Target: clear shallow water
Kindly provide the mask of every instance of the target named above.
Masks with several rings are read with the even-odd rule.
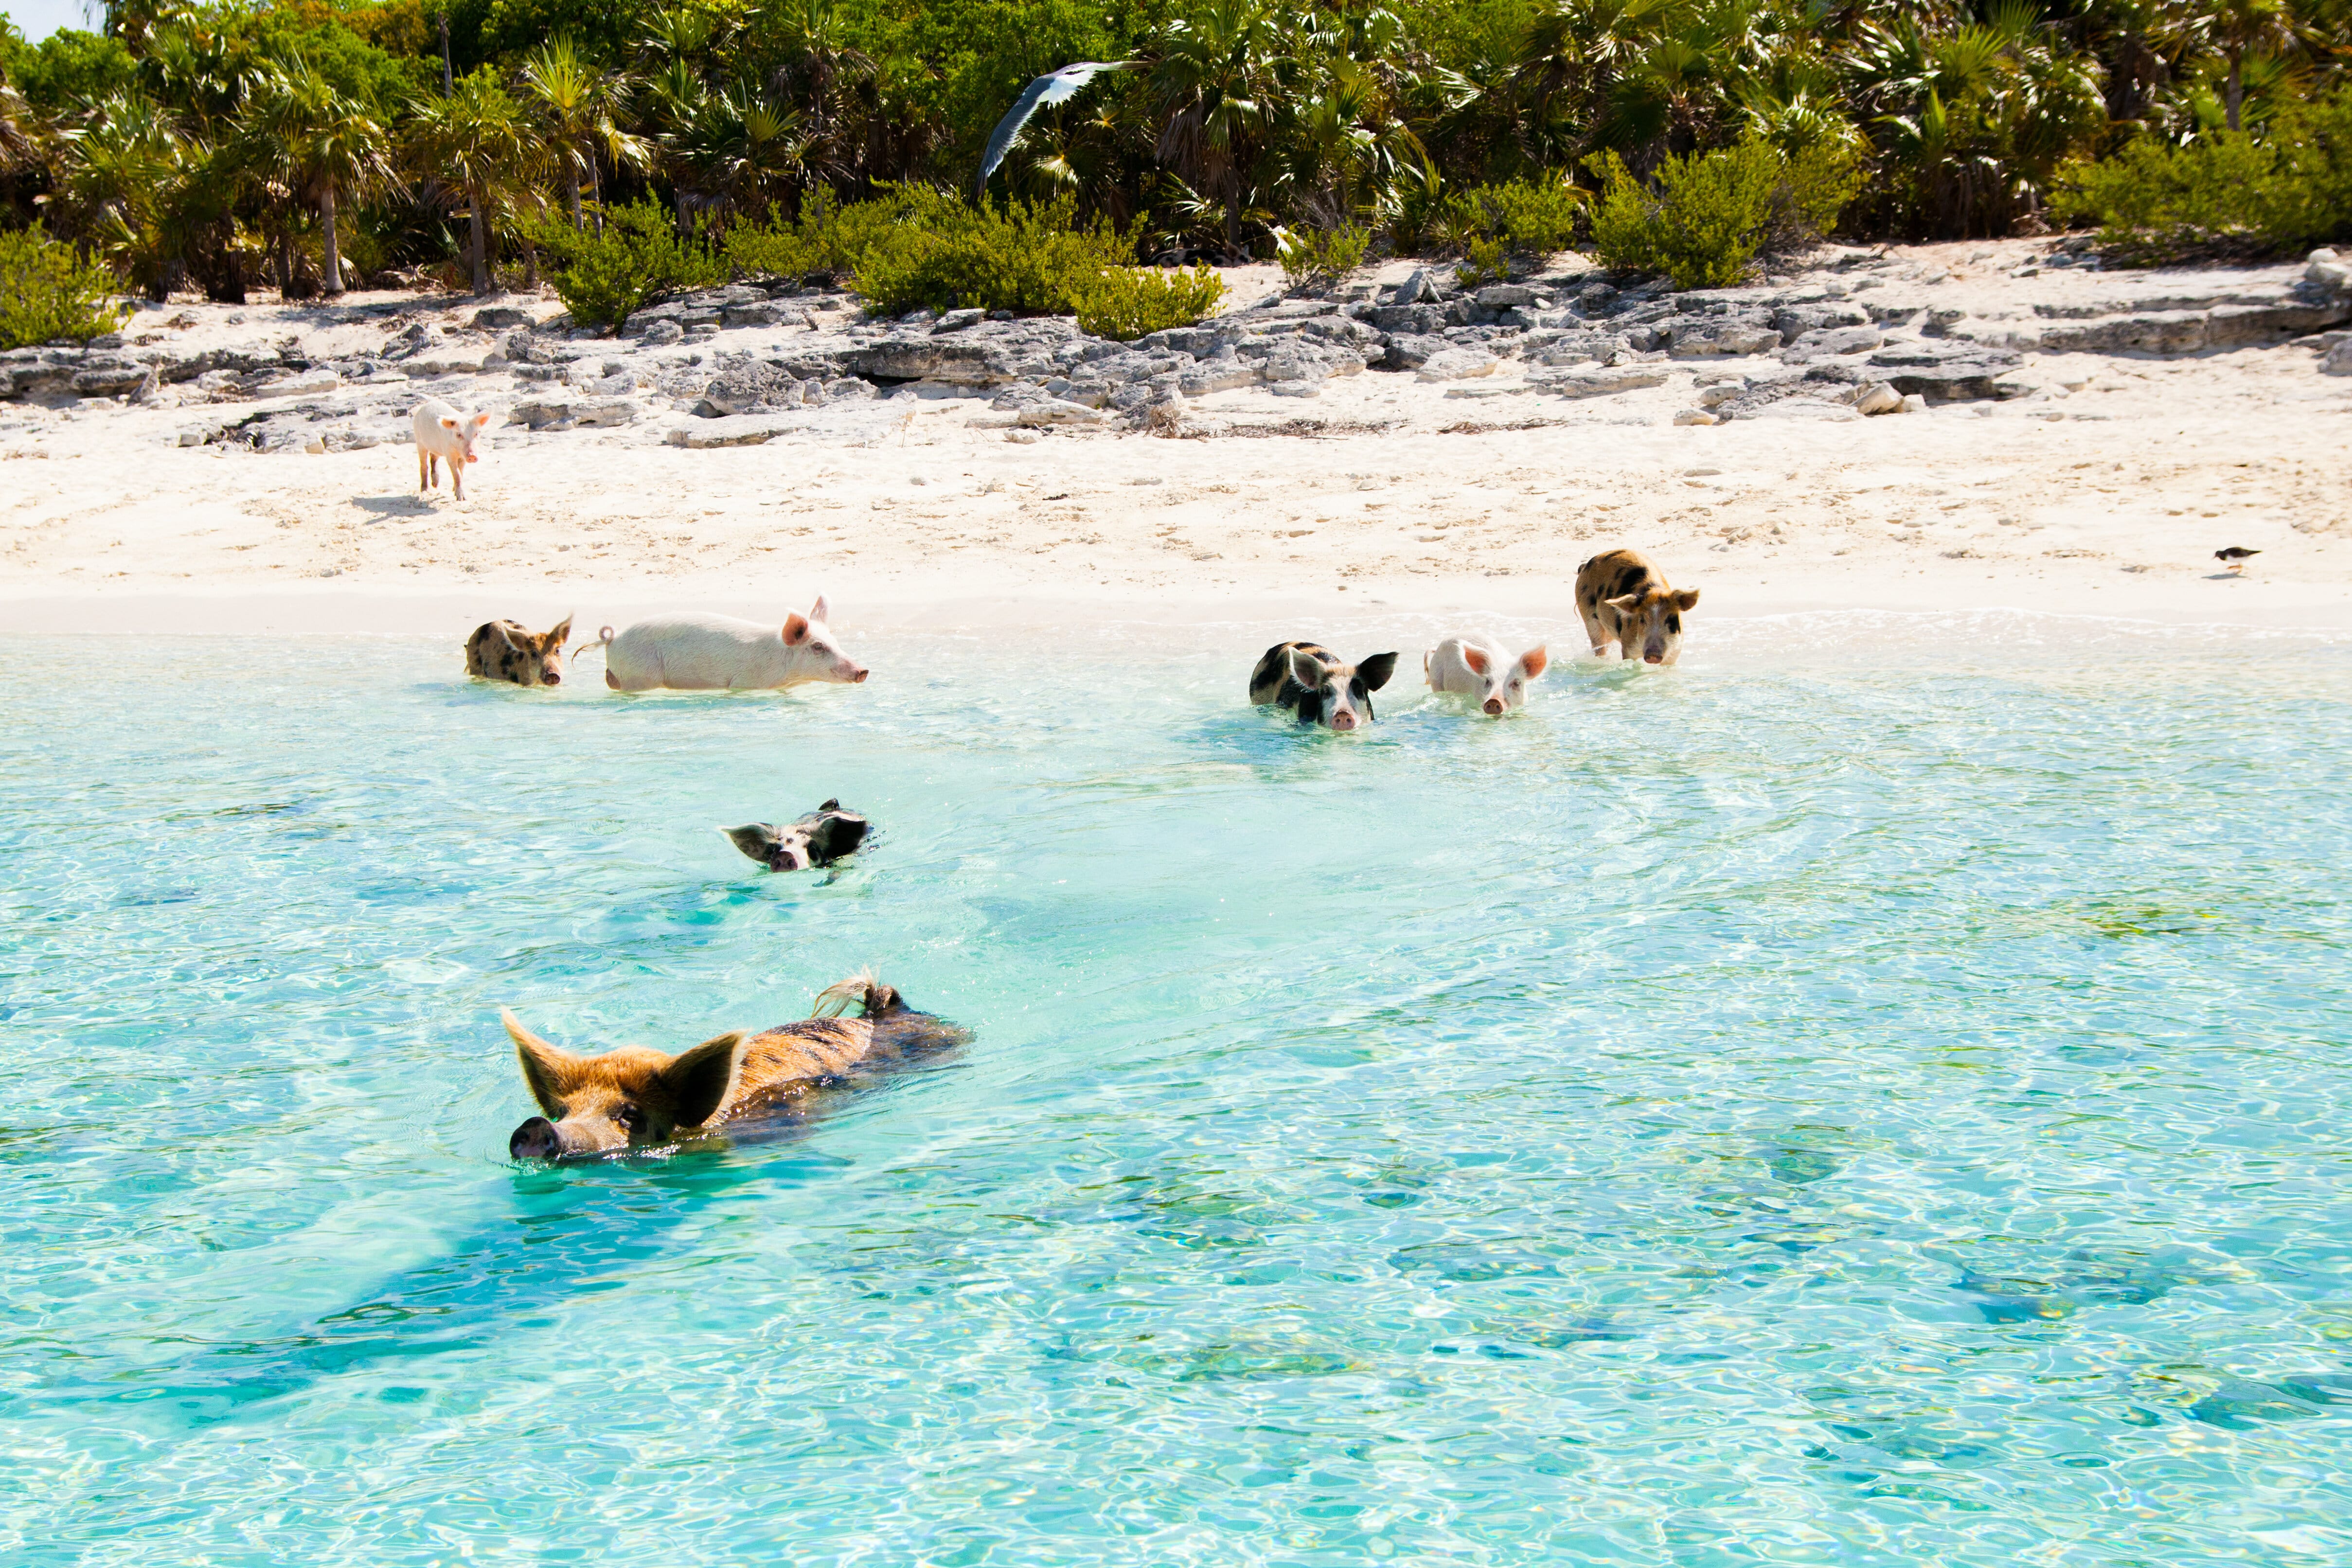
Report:
[[[588,679],[557,695],[469,687],[439,643],[11,642],[0,713],[0,1200],[10,1264],[0,1279],[0,1559],[26,1563],[645,1563],[2179,1564],[2352,1562],[2352,1201],[2347,1150],[2352,649],[2015,619],[1938,622],[1717,624],[1674,673],[1570,668],[1510,722],[1465,718],[1399,687],[1367,738],[1303,736],[1246,710],[1239,688],[1267,628],[1085,638],[1087,664],[985,637],[852,638],[878,674],[859,692],[617,700]],[[978,1038],[782,1143],[554,1172],[509,1167],[504,1136],[529,1110],[496,1007],[576,1047],[683,1043],[802,1015],[814,991],[866,963]],[[881,837],[835,881],[761,876],[709,829],[838,795],[876,816]],[[1329,638],[1346,653],[1425,646],[1415,629]]]

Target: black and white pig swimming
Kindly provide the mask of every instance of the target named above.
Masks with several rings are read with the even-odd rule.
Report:
[[[1301,724],[1318,724],[1336,732],[1350,732],[1369,727],[1375,717],[1370,693],[1382,688],[1391,676],[1399,654],[1389,652],[1373,655],[1352,666],[1344,664],[1328,650],[1314,643],[1289,641],[1271,647],[1255,665],[1249,684],[1250,701],[1258,706],[1273,704],[1294,711]]]
[[[865,816],[843,809],[838,799],[828,799],[817,809],[782,826],[762,823],[719,829],[745,856],[777,872],[824,868],[855,852],[869,834],[871,825]]]

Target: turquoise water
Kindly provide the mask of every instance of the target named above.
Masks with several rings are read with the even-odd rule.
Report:
[[[439,642],[10,641],[0,709],[0,1205],[8,1240],[0,1361],[0,1559],[14,1563],[1483,1563],[2191,1564],[2352,1563],[2352,991],[2347,969],[2352,646],[1999,618],[1710,624],[1675,671],[1558,666],[1527,714],[1491,723],[1398,687],[1368,737],[1297,733],[1243,704],[1249,661],[1279,634],[1418,654],[1424,626],[1088,632],[1050,655],[1007,636],[848,638],[877,673],[856,692],[619,700],[593,678],[552,695],[468,685]],[[574,1047],[684,1043],[801,1015],[815,990],[866,963],[977,1037],[777,1143],[552,1170],[507,1164],[505,1135],[529,1110],[496,1008]],[[834,795],[876,817],[878,838],[836,878],[762,876],[710,830]]]

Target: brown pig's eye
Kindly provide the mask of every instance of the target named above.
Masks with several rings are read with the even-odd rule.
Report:
[[[616,1111],[614,1119],[623,1129],[633,1134],[642,1131],[645,1124],[645,1117],[641,1110],[634,1105],[624,1105]]]

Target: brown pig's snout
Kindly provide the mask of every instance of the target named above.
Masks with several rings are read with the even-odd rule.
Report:
[[[562,1152],[561,1142],[554,1125],[543,1116],[533,1116],[516,1128],[509,1140],[509,1157],[516,1160],[557,1158]]]
[[[1486,700],[1483,705],[1484,711],[1490,716],[1499,716],[1505,711],[1505,704],[1500,698],[1490,698]]]

